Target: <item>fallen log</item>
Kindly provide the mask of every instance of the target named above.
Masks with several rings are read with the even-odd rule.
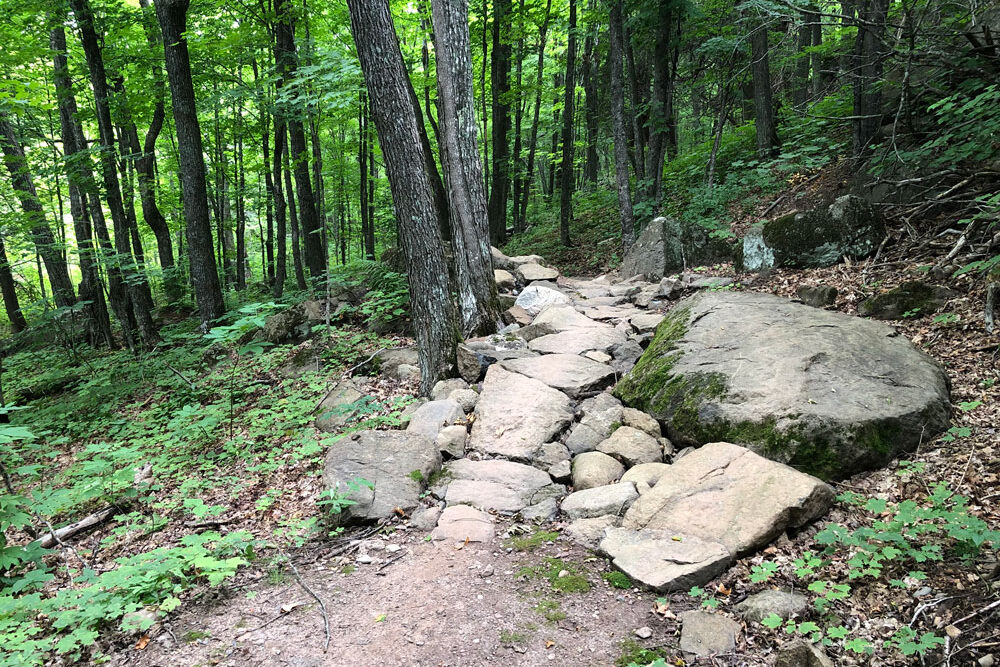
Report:
[[[41,548],[51,548],[79,533],[85,531],[106,521],[121,510],[117,506],[111,505],[78,521],[51,532],[46,533],[39,538]]]

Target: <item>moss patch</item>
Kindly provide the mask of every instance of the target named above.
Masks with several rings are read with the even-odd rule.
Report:
[[[620,646],[621,652],[614,664],[617,667],[628,667],[631,665],[647,665],[667,656],[663,651],[647,649],[633,639],[626,639],[622,641]]]
[[[620,381],[615,389],[615,395],[626,404],[641,410],[649,411],[661,388],[673,378],[673,368],[682,355],[677,349],[677,342],[688,332],[690,317],[690,308],[682,307],[671,310],[657,328],[654,336],[648,348],[639,359],[633,369]]]
[[[549,599],[542,599],[533,609],[551,623],[555,623],[568,617],[558,601]]]
[[[553,590],[563,594],[584,593],[590,591],[591,585],[579,566],[556,558],[548,557],[539,565],[532,567],[522,567],[516,575],[530,579],[543,579],[549,582]]]
[[[633,587],[633,582],[628,576],[621,572],[617,571],[602,573],[602,579],[609,583],[612,587],[620,589],[629,589]]]
[[[512,538],[509,542],[508,545],[515,550],[521,552],[532,551],[540,547],[544,544],[555,541],[558,537],[560,533],[542,530],[537,530],[530,535]]]

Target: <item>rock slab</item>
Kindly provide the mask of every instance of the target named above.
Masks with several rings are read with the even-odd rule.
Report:
[[[732,560],[730,552],[720,543],[679,532],[618,527],[608,529],[600,543],[599,550],[611,558],[614,566],[635,580],[658,592],[685,591],[696,585],[705,583],[724,571]]]
[[[611,367],[575,354],[548,354],[535,357],[505,360],[499,363],[506,370],[538,380],[549,386],[562,391],[572,397],[577,397],[582,394],[601,390],[614,380],[615,374]]]
[[[437,527],[430,533],[433,540],[448,540],[460,542],[488,542],[493,538],[494,532],[493,521],[487,513],[466,505],[454,505],[446,508],[439,517]]]
[[[706,657],[731,653],[736,645],[736,639],[741,631],[741,626],[733,620],[719,614],[715,614],[702,611],[689,611],[677,615],[682,624],[680,644],[681,651],[688,657]]]

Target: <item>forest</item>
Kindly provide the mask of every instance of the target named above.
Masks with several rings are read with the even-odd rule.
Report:
[[[408,563],[390,555],[364,580],[368,542],[416,534],[417,514],[446,501],[440,461],[500,457],[539,468],[580,492],[573,436],[601,392],[652,420],[660,461],[677,465],[685,448],[725,439],[823,479],[839,495],[823,531],[789,525],[784,541],[734,549],[728,572],[676,590],[654,587],[616,562],[570,564],[563,552],[588,545],[562,523],[535,525],[520,509],[484,508],[507,538],[503,565],[551,593],[524,608],[537,617],[531,628],[490,625],[480,654],[462,654],[457,663],[583,664],[575,652],[546,660],[547,637],[587,604],[653,605],[653,612],[601,640],[593,664],[710,664],[686,646],[669,605],[726,611],[768,581],[811,591],[809,610],[750,621],[714,664],[992,664],[998,636],[998,341],[994,323],[1000,270],[1000,4],[981,0],[264,0],[3,0],[0,10],[0,487],[0,666],[55,664],[282,664],[246,647],[255,627],[200,628],[220,601],[240,599],[251,626],[312,636],[314,664],[370,664],[415,656],[378,626],[360,654],[327,654],[333,620],[359,613],[360,591],[378,590]],[[945,417],[903,443],[904,417],[853,468],[812,455],[772,455],[776,438],[757,429],[685,428],[691,402],[726,393],[710,382],[669,403],[661,392],[681,378],[676,342],[697,328],[676,299],[702,289],[709,299],[744,291],[808,300],[818,286],[831,291],[820,309],[878,320],[942,368]],[[382,433],[410,433],[429,406],[455,399],[472,402],[427,433],[438,460],[435,469],[406,471],[419,486],[419,504],[356,522],[365,476],[330,485],[336,447]],[[592,383],[563,385],[539,370],[538,379],[568,396],[571,404],[537,403],[569,416],[526,457],[481,449],[499,367],[535,379],[527,360],[574,354],[609,371]],[[781,663],[784,640],[801,639],[822,656]],[[576,577],[603,587],[573,603],[557,581]],[[274,611],[268,586],[299,593],[304,601]],[[586,320],[564,325],[550,315],[568,303]],[[329,597],[323,576],[343,582],[351,602]],[[440,443],[458,425],[458,453]],[[404,552],[420,560],[423,533]],[[573,332],[547,350],[536,341]],[[554,443],[565,456],[539,464]],[[877,367],[860,376],[891,376]]]

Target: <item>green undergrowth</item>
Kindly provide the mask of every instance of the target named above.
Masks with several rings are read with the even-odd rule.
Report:
[[[530,580],[543,580],[548,582],[554,591],[565,594],[589,592],[591,586],[590,582],[583,573],[583,569],[578,565],[570,563],[558,558],[548,557],[536,566],[524,566],[517,572],[517,576]]]
[[[535,550],[546,544],[553,542],[558,538],[559,533],[537,529],[529,535],[514,537],[509,542],[509,546],[515,550],[522,552]]]
[[[318,328],[309,344],[319,351],[324,367],[287,377],[280,371],[301,348],[268,345],[256,337],[267,316],[285,305],[266,302],[240,306],[206,336],[197,333],[194,321],[186,320],[162,327],[163,344],[136,357],[127,352],[49,346],[20,351],[4,359],[3,382],[11,424],[0,424],[0,459],[17,493],[0,495],[0,666],[47,664],[56,659],[74,663],[98,661],[104,633],[133,630],[121,622],[131,612],[146,608],[162,618],[198,589],[220,585],[264,548],[298,546],[321,530],[323,509],[296,494],[287,482],[320,474],[323,453],[340,435],[317,432],[313,427],[316,406],[329,388],[330,380],[392,342],[351,327]],[[72,540],[77,553],[41,550],[28,534],[50,523],[57,528],[110,505],[115,514],[88,538]],[[349,429],[370,427],[391,421],[392,406],[374,400],[367,402]],[[195,532],[184,524],[211,526],[219,520],[231,533]],[[312,512],[282,512],[282,505],[304,502]],[[243,515],[254,517],[254,535],[241,529]]]

